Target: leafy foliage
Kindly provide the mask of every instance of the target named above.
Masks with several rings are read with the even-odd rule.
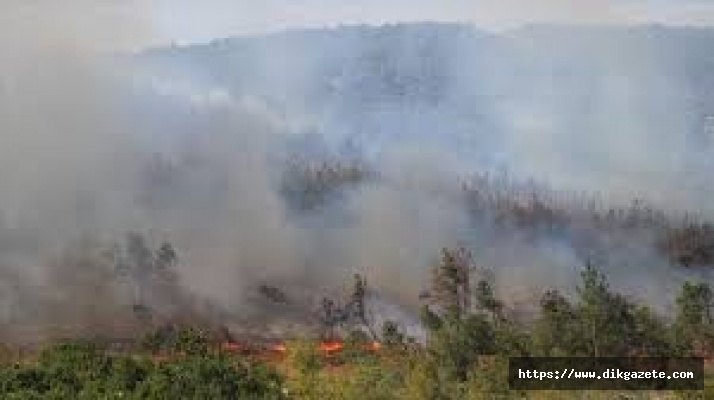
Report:
[[[267,363],[214,351],[207,334],[200,330],[169,325],[150,334],[143,340],[145,348],[158,358],[112,353],[94,343],[85,341],[61,342],[46,348],[33,360],[7,361],[0,368],[0,397],[10,399],[230,399],[419,399],[430,400],[512,398],[556,399],[585,398],[581,392],[546,392],[533,394],[510,391],[507,384],[507,357],[516,355],[567,356],[708,355],[714,346],[712,334],[714,295],[709,284],[686,282],[676,300],[676,316],[671,322],[613,290],[602,272],[589,263],[583,269],[576,293],[570,299],[555,289],[543,292],[537,319],[530,325],[514,320],[499,297],[493,281],[488,279],[472,279],[476,270],[465,252],[445,250],[433,276],[431,303],[422,308],[422,322],[428,333],[426,343],[417,345],[407,337],[396,322],[384,321],[380,336],[383,346],[379,352],[368,351],[366,345],[372,343],[371,335],[360,329],[353,330],[345,337],[342,352],[326,356],[312,340],[298,340],[287,344],[287,355],[280,374]],[[362,301],[366,285],[360,276],[356,276],[351,303]],[[701,398],[701,393],[672,393],[673,398]]]
[[[11,399],[174,399],[282,399],[282,380],[279,375],[266,366],[243,362],[235,362],[219,355],[203,354],[191,354],[168,362],[154,363],[146,359],[139,359],[128,356],[111,356],[89,342],[68,342],[54,345],[45,349],[34,363],[7,365],[0,369],[0,397]]]
[[[714,350],[714,322],[712,318],[712,307],[714,307],[714,295],[710,286],[705,283],[697,283],[685,282],[679,295],[676,300],[677,312],[676,319],[674,325],[674,333],[680,349],[686,352],[693,352],[709,354]]]

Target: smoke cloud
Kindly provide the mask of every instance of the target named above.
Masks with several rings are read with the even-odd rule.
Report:
[[[346,29],[345,41],[320,48],[318,61],[301,57],[288,32],[282,42],[256,37],[252,51],[225,55],[223,69],[246,68],[244,76],[223,76],[190,56],[195,48],[169,49],[169,57],[146,63],[151,53],[130,57],[106,56],[105,49],[123,48],[153,35],[152,26],[132,10],[121,24],[105,27],[100,17],[79,21],[59,4],[15,5],[0,21],[0,273],[3,278],[2,319],[45,332],[76,326],[92,330],[116,330],[116,319],[133,325],[132,300],[105,251],[123,240],[127,232],[142,232],[152,247],[169,240],[179,252],[177,290],[150,305],[169,315],[219,316],[224,323],[266,318],[261,313],[304,317],[321,294],[340,287],[353,273],[363,273],[390,308],[413,307],[441,247],[461,244],[473,249],[478,264],[494,269],[502,296],[524,303],[545,286],[573,287],[579,266],[587,257],[573,241],[577,234],[528,232],[513,226],[499,228],[496,209],[474,217],[460,184],[474,171],[507,169],[518,183],[533,178],[572,191],[599,192],[615,203],[642,196],[666,210],[692,209],[711,215],[704,165],[711,152],[695,152],[689,138],[689,87],[676,81],[649,41],[611,39],[586,29],[576,39],[562,30],[514,31],[501,36],[473,35],[460,26],[433,40],[429,26],[416,25],[394,35],[394,27]],[[602,263],[618,286],[651,300],[695,275],[674,269],[653,249],[647,232],[607,231],[582,239],[604,248],[608,259]],[[364,163],[375,175],[337,189],[311,210],[297,210],[282,190],[287,159],[298,156],[314,160],[354,158]],[[255,296],[257,283],[275,282],[299,302],[299,310],[274,308]],[[580,59],[594,60],[584,81],[579,74],[565,86],[554,78],[557,66],[580,66]],[[597,7],[585,13],[599,20],[615,19],[609,9]],[[58,19],[48,19],[47,7],[56,7]],[[369,75],[374,69],[384,72],[384,82]],[[379,29],[395,36],[373,39]],[[524,66],[532,76],[519,75],[518,66]]]

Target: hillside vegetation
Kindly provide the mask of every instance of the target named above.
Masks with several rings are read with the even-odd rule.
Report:
[[[673,318],[660,317],[648,308],[611,289],[605,276],[592,265],[583,267],[575,298],[568,298],[555,290],[544,291],[540,301],[537,319],[527,324],[511,316],[509,308],[496,294],[487,274],[475,266],[470,253],[462,249],[443,249],[440,261],[434,268],[422,311],[422,324],[429,334],[425,343],[409,337],[398,323],[387,321],[379,328],[379,348],[364,347],[371,339],[365,330],[348,323],[328,323],[332,334],[344,338],[339,351],[321,349],[313,339],[292,340],[272,349],[245,352],[213,341],[208,334],[194,328],[160,331],[120,352],[105,347],[98,341],[65,342],[48,346],[38,354],[21,356],[7,348],[0,374],[0,393],[7,399],[167,399],[174,398],[197,399],[486,399],[496,398],[512,399],[615,399],[626,394],[609,392],[515,392],[508,389],[506,374],[508,356],[710,356],[714,350],[714,293],[709,285],[701,283],[685,283],[677,296]],[[710,387],[704,393],[693,391],[666,394],[674,399],[708,398]],[[660,398],[649,392],[633,392],[625,395],[638,399]],[[360,298],[368,289],[362,281],[349,296]],[[359,309],[350,316],[359,319]]]

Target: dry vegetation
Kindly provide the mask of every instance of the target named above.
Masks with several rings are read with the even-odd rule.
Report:
[[[535,184],[519,184],[505,177],[497,177],[487,174],[480,174],[463,184],[467,204],[476,218],[491,219],[497,229],[501,227],[514,228],[540,234],[560,235],[576,245],[589,246],[578,239],[578,235],[586,237],[588,233],[606,235],[616,232],[628,232],[636,236],[648,238],[653,249],[676,265],[688,267],[714,266],[714,228],[709,220],[689,214],[679,215],[658,209],[639,199],[634,200],[626,207],[609,205],[595,195],[550,190]]]
[[[482,173],[470,176],[461,183],[462,204],[477,224],[486,222],[487,227],[497,232],[501,230],[516,230],[534,235],[548,235],[560,237],[589,253],[602,250],[586,248],[594,245],[582,239],[594,235],[605,235],[624,232],[646,239],[653,250],[674,264],[685,267],[698,267],[714,265],[714,228],[711,222],[704,218],[690,213],[680,214],[659,209],[640,199],[633,200],[628,206],[610,205],[596,194],[578,193],[552,190],[533,182],[522,183],[507,176]],[[316,163],[297,157],[288,161],[281,191],[290,204],[302,210],[316,209],[338,199],[340,191],[361,185],[371,180],[378,181],[381,176],[364,163],[354,162],[325,161]]]

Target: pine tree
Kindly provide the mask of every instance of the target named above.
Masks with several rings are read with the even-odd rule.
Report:
[[[635,330],[634,307],[628,300],[618,293],[611,292],[604,275],[588,262],[581,274],[582,282],[577,291],[579,296],[578,315],[581,326],[582,332],[587,341],[588,354],[597,357],[607,355],[624,355],[634,347]]]
[[[471,288],[471,275],[475,269],[473,265],[471,253],[463,248],[452,250],[444,248],[442,251],[441,261],[432,271],[432,283],[431,296],[436,303],[440,307],[448,313],[454,314],[458,317],[468,314],[471,310],[472,295]]]
[[[677,311],[675,325],[675,334],[677,338],[678,345],[685,350],[708,351],[714,346],[714,334],[711,333],[714,326],[712,319],[712,308],[714,305],[714,295],[710,286],[706,283],[697,283],[685,282],[679,295],[676,300]]]
[[[503,317],[502,312],[503,306],[502,302],[497,299],[494,291],[490,283],[485,280],[481,280],[476,284],[475,297],[476,303],[478,308],[491,314],[494,323],[498,323]]]
[[[542,296],[540,302],[540,313],[538,318],[535,322],[532,334],[532,339],[536,352],[546,356],[571,356],[582,354],[584,350],[582,343],[582,335],[578,334],[579,324],[577,312],[567,299],[558,290],[548,290]]]
[[[354,283],[350,301],[350,307],[353,315],[369,332],[373,340],[379,339],[369,321],[366,308],[367,285],[366,280],[359,274],[354,274]]]

